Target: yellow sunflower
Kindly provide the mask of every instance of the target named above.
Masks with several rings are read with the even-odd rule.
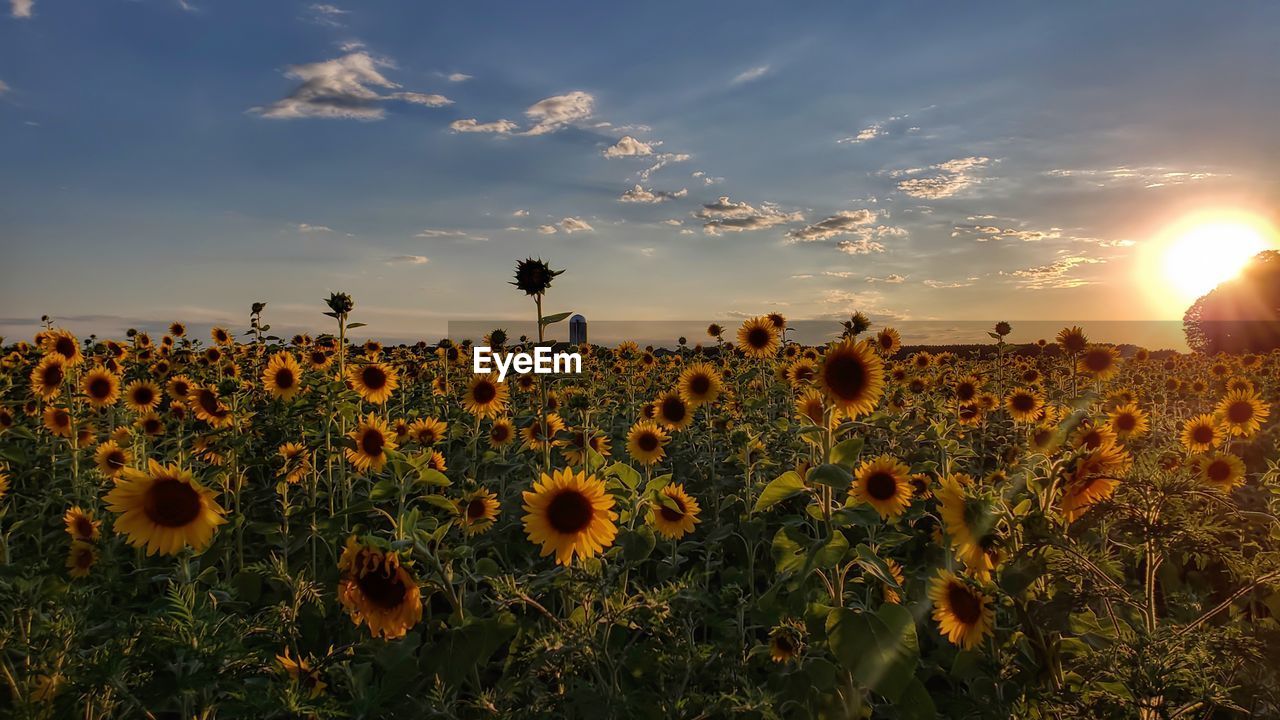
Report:
[[[569,469],[555,471],[551,477],[543,473],[531,490],[523,493],[525,515],[523,519],[526,533],[531,542],[542,545],[540,556],[555,554],[557,563],[566,566],[571,563],[575,554],[580,560],[596,555],[612,545],[617,533],[615,523],[618,515],[612,511],[615,501],[612,496],[606,493],[604,483],[591,475]]]
[[[92,543],[80,540],[74,540],[71,545],[65,565],[71,578],[83,578],[88,576],[98,557],[98,551]]]
[[[1005,400],[1005,406],[1014,420],[1020,422],[1035,422],[1041,419],[1045,400],[1043,394],[1037,390],[1029,388],[1017,388],[1009,393]]]
[[[389,425],[370,413],[356,428],[348,434],[355,446],[344,449],[346,458],[359,472],[380,471],[388,461],[386,451],[395,449],[397,445],[390,432]]]
[[[150,459],[147,473],[127,467],[105,498],[108,509],[118,514],[114,527],[116,532],[123,533],[131,546],[146,548],[148,555],[161,554],[172,555],[188,545],[199,553],[209,545],[218,526],[226,522],[224,511],[215,498],[214,492],[193,479],[191,472],[176,465],[165,466]]]
[[[520,430],[524,448],[538,453],[547,445],[556,446],[561,443],[556,439],[556,435],[567,428],[565,424],[557,413],[547,413],[545,420],[545,426],[542,418],[534,418],[528,425]]]
[[[66,532],[72,539],[91,542],[99,540],[101,521],[94,519],[92,512],[83,510],[80,506],[76,505],[69,509],[64,515],[63,519]]]
[[[126,387],[124,393],[124,401],[127,407],[136,413],[141,414],[155,410],[160,404],[162,397],[160,390],[155,383],[148,380],[136,380]]]
[[[1183,427],[1180,439],[1183,445],[1190,453],[1202,453],[1207,452],[1221,445],[1227,434],[1225,430],[1214,416],[1207,414],[1203,414],[1187,420]]]
[[[295,683],[305,689],[312,700],[319,697],[328,686],[322,679],[322,674],[313,668],[309,662],[300,656],[296,659],[292,658],[287,647],[282,654],[276,655],[276,659],[282,671]]]
[[[901,338],[899,333],[895,328],[886,327],[877,333],[875,340],[877,349],[886,356],[893,356],[901,347]]]
[[[114,440],[107,440],[99,444],[95,452],[95,463],[99,471],[104,477],[115,478],[132,460],[131,454],[127,449],[123,448]]]
[[[805,358],[799,358],[786,368],[786,378],[788,382],[794,386],[804,387],[813,381],[817,376],[817,365],[815,361]]]
[[[677,392],[669,391],[659,396],[654,402],[657,422],[666,428],[674,431],[683,429],[693,422],[693,413],[690,406]]]
[[[1229,492],[1243,481],[1245,473],[1245,466],[1242,460],[1235,455],[1227,453],[1217,452],[1197,459],[1196,464],[1199,479],[1204,483],[1224,492]]]
[[[714,402],[720,394],[722,388],[721,373],[711,365],[704,362],[696,362],[691,364],[682,371],[677,382],[677,389],[681,398],[691,407],[696,407]]]
[[[1147,414],[1134,403],[1117,406],[1111,413],[1109,419],[1110,429],[1121,439],[1127,439],[1141,437],[1149,431],[1150,425]]]
[[[940,632],[953,644],[967,650],[976,646],[994,630],[994,611],[989,597],[969,583],[946,570],[941,570],[930,586],[929,596],[933,603],[933,618],[938,623]]]
[[[66,330],[57,330],[47,335],[43,343],[43,349],[47,354],[60,356],[66,364],[73,367],[78,365],[85,359],[79,342],[76,337]]]
[[[988,502],[981,498],[969,496],[965,488],[974,486],[973,479],[967,475],[960,473],[942,479],[938,490],[935,494],[941,504],[940,513],[945,531],[956,556],[964,565],[967,572],[980,580],[986,581],[999,562],[999,553],[997,545],[999,538],[996,528],[996,516]]]
[[[373,635],[389,640],[404,636],[408,630],[420,621],[422,613],[421,594],[415,577],[401,562],[399,555],[371,544],[362,543],[353,536],[348,539],[339,562],[340,577],[338,591],[340,601],[355,625],[366,624]]]
[[[489,431],[489,442],[490,446],[496,449],[504,447],[515,439],[515,431],[513,423],[508,418],[499,418],[494,420]]]
[[[55,436],[69,438],[73,435],[73,424],[71,415],[66,409],[54,406],[50,406],[43,412],[43,424],[46,429]]]
[[[1132,459],[1125,450],[1114,444],[1107,444],[1090,451],[1079,457],[1069,469],[1070,473],[1064,487],[1061,501],[1064,518],[1067,523],[1073,522],[1080,517],[1092,506],[1110,497],[1132,464]]]
[[[1069,355],[1076,355],[1084,351],[1088,344],[1088,340],[1082,329],[1076,326],[1072,326],[1062,329],[1057,333],[1056,340],[1063,352]]]
[[[909,505],[913,494],[910,468],[894,457],[884,454],[874,459],[863,462],[856,471],[850,492],[858,501],[870,504],[879,514],[883,520],[900,517]]]
[[[1233,390],[1226,395],[1216,408],[1216,413],[1231,434],[1240,437],[1250,437],[1259,430],[1268,417],[1270,408],[1268,403],[1264,402],[1256,392],[1245,390]]]
[[[905,587],[905,579],[903,571],[900,564],[891,558],[885,558],[884,562],[890,574],[897,584],[899,588]],[[901,604],[902,598],[897,589],[890,585],[882,582],[882,598],[885,603],[894,604]]]
[[[641,421],[632,426],[628,433],[627,440],[627,452],[635,460],[645,465],[653,465],[662,460],[665,454],[664,446],[669,442],[669,435],[655,423],[651,421]]]
[[[1077,361],[1077,371],[1090,376],[1099,381],[1107,381],[1119,371],[1119,352],[1113,346],[1091,345],[1086,348]]]
[[[424,447],[428,447],[445,439],[448,427],[447,423],[433,417],[428,417],[416,420],[408,426],[408,435],[413,441]]]
[[[487,418],[496,416],[504,412],[508,404],[509,392],[506,384],[497,380],[496,374],[491,373],[487,375],[474,374],[463,398],[463,405],[465,410],[472,415],[479,418]]]
[[[187,399],[188,404],[198,419],[207,423],[215,429],[230,426],[233,420],[230,412],[221,401],[216,390],[212,387],[192,386]]]
[[[884,386],[884,373],[883,360],[865,343],[859,343],[850,338],[830,346],[825,353],[818,375],[819,382],[832,406],[851,419],[872,412],[875,408],[882,394]]]
[[[296,442],[288,442],[279,446],[277,453],[283,461],[283,465],[277,473],[277,477],[283,477],[289,484],[296,484],[309,475],[312,469],[311,453],[303,444]]]
[[[97,408],[105,407],[115,404],[119,396],[119,379],[115,374],[99,366],[88,371],[83,378],[81,384],[81,390],[92,407]]]
[[[261,382],[270,396],[277,399],[290,400],[301,390],[302,368],[293,356],[287,352],[278,352],[271,357],[261,376]]]
[[[352,365],[347,371],[349,382],[363,400],[372,404],[384,404],[390,397],[399,384],[397,371],[392,366],[382,363],[370,363],[363,365]]]
[[[563,450],[566,461],[571,465],[583,465],[588,457],[587,448],[604,457],[611,456],[611,441],[609,437],[597,432],[592,432],[589,437],[581,430],[577,430],[570,433],[570,438]]]
[[[821,427],[825,421],[825,406],[822,394],[815,389],[807,389],[795,400],[796,417]]]
[[[650,506],[650,520],[656,532],[666,539],[677,540],[689,533],[693,532],[695,524],[700,522],[698,516],[700,509],[698,502],[686,492],[683,485],[674,483],[663,486]]]
[[[458,503],[460,521],[466,535],[477,535],[488,531],[495,524],[499,511],[500,506],[495,494],[485,489],[477,489],[464,496]]]
[[[775,324],[766,317],[755,317],[744,321],[737,332],[737,345],[747,358],[765,358],[774,356],[777,352],[779,345],[779,331]]]
[[[190,394],[192,387],[191,379],[184,375],[176,375],[167,380],[166,389],[172,401],[176,403],[186,403]]]
[[[67,361],[59,354],[54,353],[45,356],[33,370],[30,376],[30,381],[32,392],[42,399],[46,401],[57,397],[67,376]]]

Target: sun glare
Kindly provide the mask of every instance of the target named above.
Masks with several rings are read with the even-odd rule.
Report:
[[[1274,235],[1266,223],[1255,217],[1241,214],[1218,213],[1211,215],[1201,215],[1173,225],[1150,249],[1154,251],[1148,261],[1143,263],[1147,284],[1164,303],[1172,303],[1178,314],[1189,304],[1221,283],[1236,276],[1253,256],[1275,245]]]

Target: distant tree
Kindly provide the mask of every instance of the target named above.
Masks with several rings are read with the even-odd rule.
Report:
[[[1214,354],[1220,352],[1244,353],[1249,352],[1266,352],[1280,347],[1280,251],[1268,250],[1257,254],[1236,278],[1225,282],[1197,300],[1184,314],[1183,325],[1188,346],[1199,353]]]

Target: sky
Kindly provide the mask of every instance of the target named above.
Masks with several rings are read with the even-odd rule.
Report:
[[[533,305],[508,283],[516,260],[539,255],[561,269],[545,305],[608,320],[729,320],[774,311],[796,319],[836,319],[860,309],[879,324],[945,320],[1148,320],[1180,318],[1186,299],[1153,290],[1151,248],[1187,217],[1239,211],[1279,220],[1280,4],[1272,2],[689,2],[601,3],[224,0],[0,0],[0,193],[0,336],[28,337],[44,313],[77,332],[119,335],[127,327],[162,328],[174,320],[244,329],[252,301],[267,301],[266,321],[282,332],[328,330],[322,299],[335,290],[352,293],[367,334],[392,341],[439,337],[451,322],[527,318]]]

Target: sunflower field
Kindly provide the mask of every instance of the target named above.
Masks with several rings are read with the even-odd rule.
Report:
[[[1185,718],[1280,717],[1280,354],[1203,356],[1093,344],[1078,326],[1033,346],[1008,344],[1009,324],[996,324],[982,350],[960,353],[902,349],[899,334],[856,315],[817,348],[792,341],[783,317],[765,314],[676,350],[582,345],[582,374],[497,376],[472,373],[469,341],[393,346],[348,341],[360,312],[352,298],[336,293],[318,307],[315,334],[276,338],[257,303],[243,331],[220,328],[197,338],[176,322],[161,337],[79,338],[50,322],[31,340],[7,342],[0,363],[0,716],[24,718]],[[522,261],[514,279],[544,328],[565,318],[542,313],[557,273],[540,260]],[[497,328],[480,345],[528,350],[538,339],[509,339]]]

